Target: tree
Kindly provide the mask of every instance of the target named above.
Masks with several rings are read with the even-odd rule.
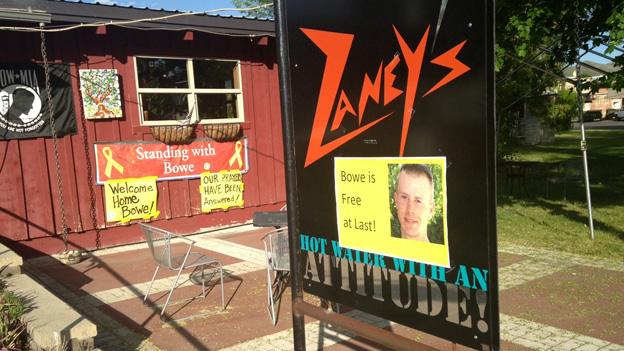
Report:
[[[564,131],[569,129],[572,121],[572,117],[577,116],[578,112],[576,91],[570,89],[560,88],[552,94],[545,95],[537,99],[531,99],[531,103],[527,104],[530,114],[534,116],[540,116],[544,124],[556,132]]]
[[[510,0],[497,0],[496,5],[496,31],[497,115],[499,131],[499,140],[503,145],[510,141],[523,107],[523,98],[542,94],[550,87],[558,86],[564,80],[562,72],[566,66],[574,64],[579,46],[584,51],[603,44],[608,46],[607,52],[615,57],[614,63],[619,69],[594,82],[583,84],[595,90],[600,87],[607,87],[619,90],[624,88],[624,72],[620,69],[624,63],[623,53],[617,49],[624,43],[624,4],[619,0],[563,0],[559,1],[539,0],[526,0],[521,2]]]
[[[274,3],[272,0],[233,0],[233,4],[238,8],[247,8]],[[273,6],[266,7],[254,10],[248,11],[249,15],[262,18],[266,18],[273,19],[274,17],[274,11]]]
[[[607,45],[607,53],[615,57],[614,63],[618,70],[590,83],[583,83],[595,91],[600,87],[607,87],[619,90],[624,89],[624,52],[619,50],[624,43],[624,2],[620,0],[526,0],[522,1],[510,0],[496,0],[496,29],[497,112],[499,140],[504,143],[508,142],[513,135],[513,131],[522,112],[524,98],[540,95],[548,89],[556,86],[563,81],[563,68],[574,63],[579,46],[585,51],[599,45]],[[271,3],[271,0],[233,0],[236,7],[245,7]],[[273,18],[273,8],[249,12],[256,16]]]
[[[546,115],[546,123],[555,131],[563,131],[570,128],[571,121],[571,117],[576,115],[577,105],[577,99],[576,92],[564,89],[560,89],[554,99],[548,105],[548,109]]]

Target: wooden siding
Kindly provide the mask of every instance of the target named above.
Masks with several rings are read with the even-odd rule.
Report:
[[[140,234],[136,225],[122,226],[105,222],[103,188],[95,184],[94,142],[110,142],[152,140],[150,129],[140,125],[135,80],[134,55],[236,59],[241,61],[245,119],[244,134],[248,139],[250,170],[244,175],[245,189],[245,208],[209,214],[201,214],[199,179],[158,182],[158,205],[160,216],[161,225],[171,226],[182,232],[191,232],[208,227],[250,221],[253,211],[278,208],[285,203],[285,186],[278,84],[274,37],[268,40],[268,45],[255,39],[220,36],[196,32],[193,40],[183,40],[184,32],[142,31],[109,27],[106,35],[97,35],[95,27],[47,35],[48,56],[51,62],[68,63],[71,67],[73,98],[78,134],[58,139],[59,159],[62,176],[64,210],[72,246],[87,248],[139,241]],[[0,240],[8,238],[8,244],[30,254],[58,252],[64,246],[56,234],[61,233],[61,211],[58,192],[53,139],[39,139],[0,141]],[[114,68],[118,71],[123,98],[124,119],[85,120],[79,90],[78,69]],[[5,50],[0,56],[1,62],[42,62],[41,58],[39,34],[0,32],[0,40],[7,46],[21,50]],[[197,137],[204,137],[200,126],[196,131]],[[95,209],[95,222],[90,212]]]

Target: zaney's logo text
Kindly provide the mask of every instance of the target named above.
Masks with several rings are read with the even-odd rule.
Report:
[[[362,121],[368,100],[372,99],[379,105],[381,88],[383,83],[383,105],[385,106],[405,92],[405,97],[399,155],[403,156],[408,131],[429,33],[428,27],[416,47],[413,51],[395,26],[393,28],[403,59],[407,68],[407,81],[405,90],[400,90],[394,86],[396,75],[392,72],[401,61],[401,57],[397,55],[388,63],[381,62],[374,81],[365,73],[356,112],[346,94],[341,90],[331,126],[329,122],[351,47],[355,36],[351,34],[333,32],[304,28],[300,30],[327,56],[324,70],[307,152],[304,167],[308,166],[391,115],[391,112],[362,125]],[[471,69],[455,58],[466,42],[465,40],[429,62],[452,70],[425,93],[423,97],[431,93],[467,72]],[[358,128],[324,144],[323,139],[328,127],[333,131],[338,128],[347,112],[358,118]]]

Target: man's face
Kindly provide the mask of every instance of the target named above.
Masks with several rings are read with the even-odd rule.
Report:
[[[401,234],[402,238],[422,240],[427,240],[427,225],[429,220],[433,214],[434,209],[431,183],[426,175],[420,173],[412,174],[401,172],[398,177],[396,190],[394,196],[397,211],[397,215],[401,226]]]

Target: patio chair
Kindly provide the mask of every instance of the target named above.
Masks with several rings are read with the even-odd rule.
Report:
[[[267,310],[274,326],[277,321],[277,315],[275,311],[275,303],[280,301],[282,294],[286,287],[290,271],[289,250],[288,227],[283,227],[267,233],[262,239],[265,248],[267,271],[267,291],[268,303]]]
[[[147,304],[147,299],[157,274],[161,267],[177,272],[175,280],[169,292],[165,303],[160,314],[160,319],[164,321],[164,313],[172,295],[177,286],[182,271],[193,268],[189,277],[201,268],[202,297],[205,298],[206,292],[204,274],[204,268],[212,266],[218,266],[220,277],[222,308],[225,309],[223,284],[223,272],[221,263],[218,260],[197,252],[192,252],[195,241],[185,237],[180,236],[166,230],[142,223],[139,224],[148,245],[152,255],[157,264],[154,274],[144,298],[144,304]],[[181,250],[182,254],[178,255],[172,254],[172,241],[178,242],[181,241],[187,243],[186,250]]]

